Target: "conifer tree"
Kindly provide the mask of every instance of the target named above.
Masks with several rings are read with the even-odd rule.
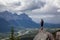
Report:
[[[14,38],[14,27],[11,27],[11,29],[10,40],[14,40],[15,36]]]

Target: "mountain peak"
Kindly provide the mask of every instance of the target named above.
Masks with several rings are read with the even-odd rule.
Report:
[[[22,16],[26,17],[29,16],[25,13],[23,13],[19,15]]]

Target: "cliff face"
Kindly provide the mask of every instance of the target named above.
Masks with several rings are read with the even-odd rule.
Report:
[[[54,40],[54,38],[52,34],[48,32],[43,29],[43,30],[40,29],[38,34],[37,34],[33,40],[50,40],[48,39],[53,40]]]
[[[59,31],[57,32],[56,33],[56,40],[60,40],[60,31]]]

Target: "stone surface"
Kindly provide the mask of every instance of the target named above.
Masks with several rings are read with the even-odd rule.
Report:
[[[52,34],[48,32],[43,29],[43,30],[40,29],[38,34],[37,34],[33,40],[54,40],[54,38]]]
[[[57,32],[56,35],[56,40],[60,40],[60,32]]]

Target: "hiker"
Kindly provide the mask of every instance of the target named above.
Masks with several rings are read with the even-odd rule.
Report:
[[[52,34],[46,31],[43,27],[44,22],[42,18],[41,21],[41,27],[38,33],[33,40],[54,40],[54,38]]]
[[[41,27],[43,27],[44,22],[42,18],[41,21]]]

